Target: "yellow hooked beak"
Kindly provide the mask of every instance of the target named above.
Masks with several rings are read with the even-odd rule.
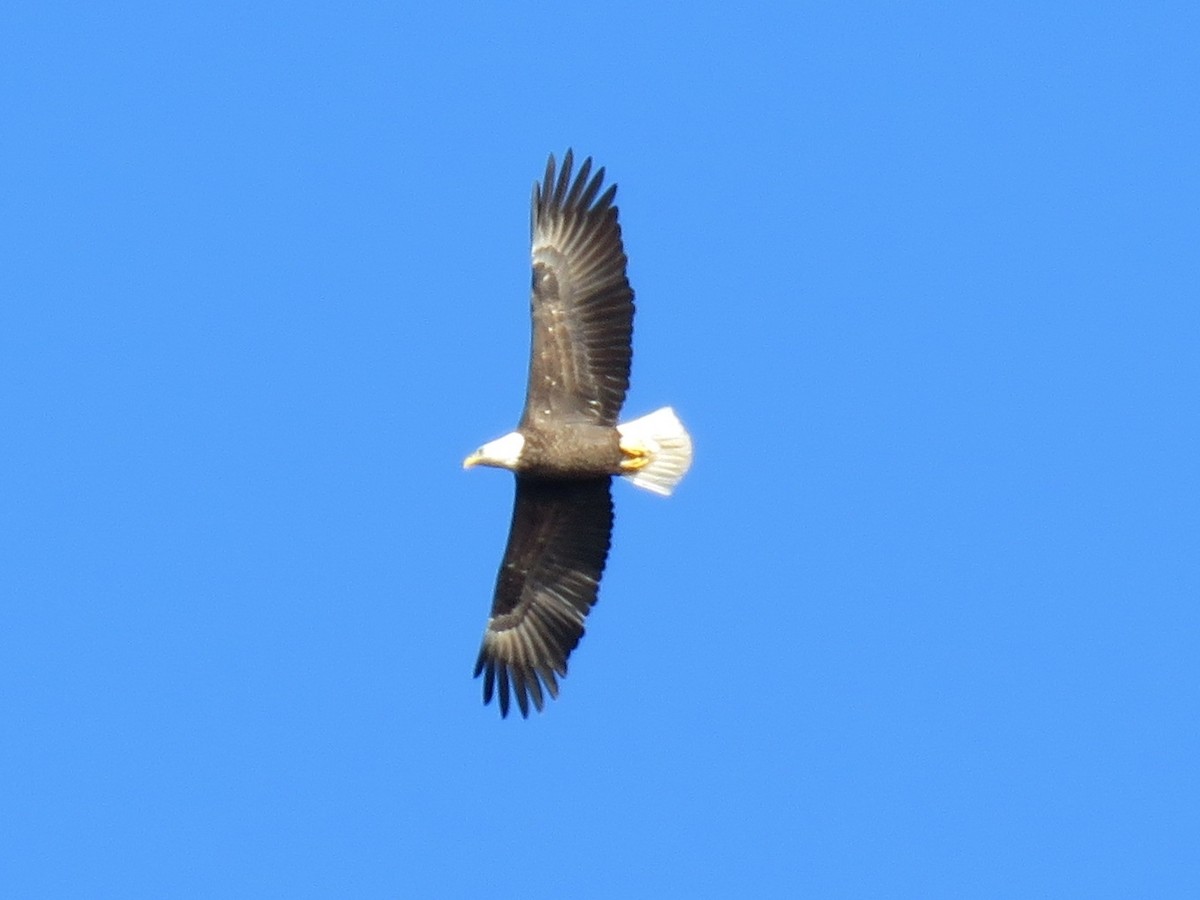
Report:
[[[477,451],[468,456],[463,462],[463,469],[469,469],[479,464],[482,458],[480,453]]]

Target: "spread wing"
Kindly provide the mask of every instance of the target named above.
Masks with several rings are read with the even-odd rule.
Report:
[[[521,426],[546,427],[554,422],[579,421],[615,426],[629,383],[634,296],[628,281],[617,207],[613,205],[615,184],[600,194],[604,173],[601,167],[589,181],[592,160],[588,157],[572,182],[573,155],[569,149],[557,174],[554,156],[549,157],[544,180],[534,188],[532,219],[532,347],[528,389]]]
[[[523,717],[528,715],[530,696],[539,711],[543,708],[544,690],[556,698],[558,690],[556,676],[567,675],[567,658],[584,634],[584,620],[597,598],[598,586],[610,546],[613,512],[609,478],[545,482],[518,475],[513,517],[508,543],[498,577],[493,605],[474,674],[484,674],[484,703],[490,703],[498,681],[501,716],[508,715],[510,685]]]

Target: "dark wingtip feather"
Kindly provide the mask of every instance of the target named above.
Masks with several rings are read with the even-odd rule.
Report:
[[[557,183],[554,188],[554,200],[556,205],[561,206],[566,197],[570,184],[571,173],[573,166],[573,152],[571,148],[568,148],[564,156],[562,165],[559,171]]]
[[[521,669],[515,669],[513,673],[513,691],[515,695],[519,709],[523,718],[528,718],[529,708],[529,701],[527,687],[527,680],[525,671]]]
[[[615,183],[610,185],[605,192],[595,204],[594,208],[599,209],[606,209],[613,206],[613,202],[617,191],[617,186]]]
[[[541,679],[552,699],[556,699],[558,695],[558,687],[554,670],[548,666],[543,665],[539,667],[539,672]]]
[[[494,664],[489,661],[484,678],[484,705],[489,704],[493,698],[495,685],[495,669]]]
[[[583,191],[577,202],[580,209],[587,209],[591,207],[596,195],[602,185],[605,174],[605,169],[601,166]],[[587,173],[581,172],[580,178],[576,185],[582,185],[586,174]],[[588,164],[592,161],[589,157]]]
[[[555,182],[556,164],[555,156],[552,152],[548,158],[545,172],[539,187],[539,199],[543,199],[552,192],[552,189]]]
[[[590,172],[592,164],[592,158],[588,157],[581,166],[571,186],[569,193],[565,199],[564,204],[565,208],[572,208],[585,205],[580,202],[584,189],[587,184],[587,177]]]
[[[509,674],[508,667],[504,665],[498,666],[499,694],[499,702],[502,719],[508,716],[510,700],[509,691]]]
[[[532,668],[526,671],[526,679],[534,706],[539,713],[543,710],[544,699],[541,684],[539,680],[537,672]]]

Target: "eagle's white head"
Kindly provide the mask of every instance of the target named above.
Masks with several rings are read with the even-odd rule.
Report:
[[[518,432],[513,432],[485,444],[465,459],[463,465],[464,469],[479,465],[483,465],[509,469],[514,469],[518,464],[525,442],[524,436]]]

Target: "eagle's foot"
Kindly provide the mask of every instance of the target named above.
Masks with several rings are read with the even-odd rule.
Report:
[[[649,464],[653,452],[641,443],[622,436],[619,446],[624,456],[619,465],[623,472],[631,472],[639,470]]]

